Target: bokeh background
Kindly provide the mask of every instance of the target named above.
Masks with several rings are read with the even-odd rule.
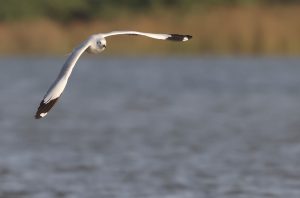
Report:
[[[59,54],[64,53],[92,33],[107,32],[114,30],[132,29],[141,31],[187,33],[194,35],[193,41],[188,45],[181,46],[166,44],[157,47],[156,43],[150,40],[144,39],[131,40],[123,39],[112,40],[110,45],[114,46],[107,53],[132,54],[149,52],[159,54],[163,53],[208,54],[217,54],[226,55],[231,54],[254,55],[298,55],[300,51],[300,25],[299,20],[300,6],[297,0],[175,0],[147,0],[143,1],[133,0],[68,0],[64,1],[56,0],[30,0],[24,1],[12,0],[8,2],[0,0],[0,54]]]
[[[300,198],[300,4],[295,0],[108,0],[0,0],[0,198]],[[138,37],[121,36],[108,39],[107,50],[97,55],[84,55],[78,60],[65,91],[58,102],[45,118],[35,121],[34,115],[43,96],[56,77],[71,50],[93,33],[126,30],[153,32],[191,34],[194,38],[187,42],[170,42]]]

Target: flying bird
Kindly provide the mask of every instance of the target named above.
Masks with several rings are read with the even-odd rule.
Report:
[[[118,35],[130,35],[137,36],[139,35],[155,39],[175,41],[187,41],[193,37],[189,35],[171,34],[161,34],[149,33],[133,31],[114,31],[109,33],[103,33],[91,35],[88,39],[83,42],[77,47],[71,53],[64,64],[58,76],[52,85],[51,85],[46,94],[41,102],[35,115],[35,118],[38,119],[45,117],[50,110],[58,100],[65,88],[69,78],[76,63],[80,57],[85,51],[96,54],[101,53],[106,47],[106,37]]]

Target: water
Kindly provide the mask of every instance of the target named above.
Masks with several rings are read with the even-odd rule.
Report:
[[[300,197],[300,59],[292,58],[190,58],[186,57],[168,58],[131,58],[85,57],[80,60],[61,99],[45,119],[35,120],[33,116],[42,97],[56,76],[65,58],[11,58],[0,58],[1,71],[0,76],[1,104],[0,119],[0,198],[173,198],[207,198]]]

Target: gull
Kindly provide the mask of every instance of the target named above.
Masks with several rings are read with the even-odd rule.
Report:
[[[119,35],[126,35],[139,36],[137,35],[148,37],[155,39],[175,41],[187,41],[193,37],[189,35],[173,34],[163,34],[149,33],[133,31],[112,31],[114,32],[106,33],[94,34],[90,36],[87,40],[83,41],[79,46],[74,49],[67,59],[62,68],[58,76],[54,82],[50,87],[47,92],[40,104],[35,115],[35,118],[38,119],[45,117],[50,110],[58,100],[63,92],[67,84],[69,78],[76,63],[82,54],[86,51],[90,53],[97,54],[101,52],[106,49],[106,37],[114,36]]]

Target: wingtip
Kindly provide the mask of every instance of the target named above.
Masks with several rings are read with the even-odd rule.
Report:
[[[184,39],[183,40],[183,41],[187,41],[191,39],[192,39],[192,35],[185,35]]]
[[[48,114],[46,113],[39,113],[41,114],[36,113],[35,118],[35,119],[39,119],[44,117]]]
[[[170,35],[167,39],[167,40],[176,41],[187,41],[191,39],[193,37],[190,35],[186,35],[174,34],[170,34]]]
[[[39,107],[35,115],[35,119],[39,119],[45,117],[50,110],[54,105],[57,102],[58,98],[56,98],[49,101],[50,102],[45,103],[43,99],[43,102],[42,100]]]

